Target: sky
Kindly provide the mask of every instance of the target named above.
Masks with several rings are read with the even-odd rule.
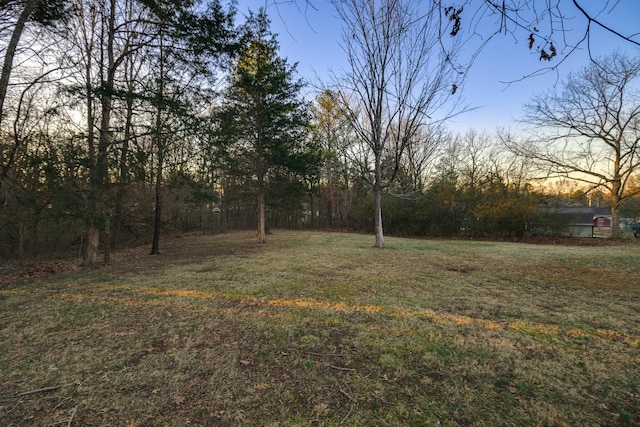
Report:
[[[456,117],[447,126],[456,132],[463,133],[470,129],[492,133],[498,128],[518,128],[517,119],[523,117],[523,106],[535,96],[550,90],[561,90],[563,80],[569,73],[589,64],[589,55],[586,48],[576,51],[554,71],[548,72],[535,77],[525,77],[557,62],[539,62],[539,54],[528,50],[526,36],[524,40],[516,40],[512,35],[500,35],[491,40],[476,59],[459,94],[473,110]],[[265,6],[280,44],[280,55],[287,58],[290,63],[298,63],[298,74],[308,83],[311,90],[322,85],[330,85],[332,77],[344,70],[347,57],[341,46],[342,24],[329,0],[304,0],[238,0],[239,19],[248,9],[255,10]],[[585,0],[599,20],[626,35],[640,33],[640,0],[611,0],[608,6],[617,5],[614,9],[596,10],[593,6],[605,4],[604,0]],[[598,57],[620,50],[631,55],[640,55],[640,50],[629,43],[594,27],[591,38],[591,54]],[[566,15],[576,17],[569,22],[569,29],[576,29],[567,33],[569,38],[578,38],[586,23],[572,5]],[[492,17],[485,21],[487,33],[498,24]]]

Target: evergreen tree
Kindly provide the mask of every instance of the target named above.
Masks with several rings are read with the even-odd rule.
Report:
[[[234,168],[249,178],[251,189],[257,199],[258,213],[258,242],[265,242],[266,218],[266,197],[270,181],[274,177],[289,172],[305,173],[314,166],[318,157],[307,145],[307,133],[309,120],[308,107],[301,97],[302,82],[294,79],[295,67],[288,64],[286,60],[277,55],[278,43],[269,30],[269,21],[262,11],[249,17],[246,29],[246,47],[235,63],[230,76],[225,103],[220,112],[222,127],[228,146],[228,152]]]

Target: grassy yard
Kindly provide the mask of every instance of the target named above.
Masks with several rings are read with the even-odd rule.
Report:
[[[354,234],[276,231],[265,245],[257,245],[251,232],[177,238],[163,242],[161,256],[148,257],[146,247],[115,254],[111,266],[87,271],[76,269],[22,279],[6,279],[0,286],[0,425],[5,426],[279,426],[283,425],[408,426],[640,426],[640,243],[599,246],[576,246],[387,238],[387,249],[372,249],[373,237]]]

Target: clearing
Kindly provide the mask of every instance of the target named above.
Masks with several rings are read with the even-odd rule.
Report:
[[[563,426],[640,425],[640,244],[581,246],[386,238],[388,249],[372,249],[373,237],[354,234],[276,230],[265,245],[255,244],[253,232],[185,236],[164,241],[159,256],[149,258],[147,246],[116,253],[110,266],[89,270],[70,268],[31,269],[29,278],[6,269],[0,280],[0,424],[10,426],[205,426],[268,425]]]

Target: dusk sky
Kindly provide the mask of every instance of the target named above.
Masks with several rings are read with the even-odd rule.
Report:
[[[540,62],[538,53],[528,51],[526,36],[517,41],[512,35],[499,35],[491,41],[476,60],[460,94],[468,104],[477,109],[457,117],[448,125],[452,130],[463,132],[470,128],[492,132],[498,127],[515,127],[514,120],[522,115],[522,107],[535,95],[560,86],[563,79],[567,74],[589,63],[589,57],[585,48],[575,52],[559,68],[558,72],[552,71],[537,77],[521,78],[557,62]],[[273,0],[238,0],[239,19],[250,7],[253,11],[267,4],[267,11],[281,46],[280,54],[292,63],[297,62],[299,75],[311,85],[330,84],[332,74],[339,73],[345,64],[345,54],[341,47],[342,23],[328,0],[311,0],[312,7],[304,0],[293,2],[277,0],[280,4],[276,7]],[[640,32],[640,0],[620,0],[609,2],[618,6],[612,12],[606,10],[598,13],[598,19],[626,35]],[[630,55],[637,55],[640,51],[632,45],[608,34],[601,30],[593,29],[591,48],[593,56],[607,55],[617,49]],[[570,23],[576,30],[568,33],[570,38],[578,38],[584,30],[587,21],[579,16],[577,9],[568,9],[567,15],[575,18]],[[493,17],[485,21],[487,33],[498,24]],[[582,3],[594,5],[591,1]]]

